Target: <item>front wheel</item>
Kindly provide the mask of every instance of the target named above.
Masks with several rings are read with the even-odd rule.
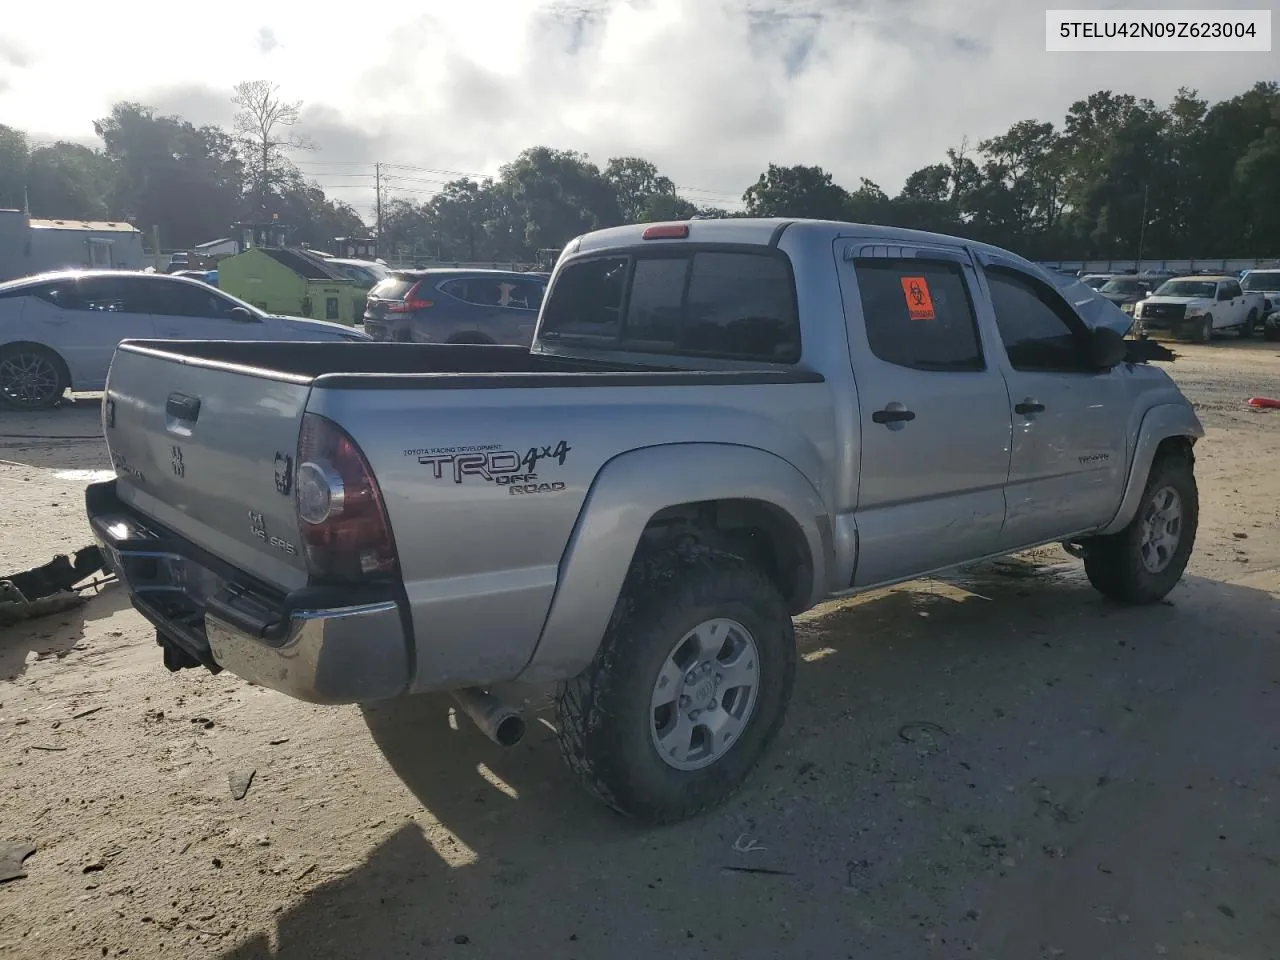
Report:
[[[30,410],[45,410],[56,406],[69,386],[64,364],[55,352],[36,344],[15,344],[0,350],[0,402],[13,409]]]
[[[1211,316],[1208,316],[1203,319],[1198,332],[1198,339],[1200,343],[1207,344],[1211,342],[1213,338],[1213,320]]]
[[[589,791],[622,814],[650,823],[669,823],[689,818],[724,802],[741,786],[781,727],[793,685],[796,657],[793,623],[778,589],[763,573],[738,556],[701,547],[687,547],[639,561],[628,576],[594,662],[578,677],[561,685],[557,695],[559,738],[563,757]]]
[[[1191,457],[1187,455],[1165,455],[1153,464],[1136,514],[1128,526],[1117,534],[1095,538],[1085,544],[1085,570],[1091,584],[1105,596],[1124,603],[1143,604],[1159,601],[1170,592],[1184,572],[1193,548],[1198,526],[1198,491]]]

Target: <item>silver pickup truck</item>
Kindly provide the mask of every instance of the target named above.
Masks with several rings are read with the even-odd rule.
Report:
[[[618,227],[573,239],[556,263],[532,347],[127,341],[116,351],[103,404],[103,425],[117,479],[89,487],[86,508],[96,538],[156,634],[169,668],[206,666],[314,703],[368,702],[429,691],[450,691],[491,738],[509,744],[523,731],[521,716],[494,695],[495,684],[558,682],[559,734],[565,759],[592,792],[619,811],[650,822],[678,820],[720,803],[745,780],[782,724],[797,662],[792,617],[825,600],[1049,542],[1065,542],[1100,592],[1117,601],[1146,604],[1166,595],[1182,575],[1198,528],[1193,446],[1204,430],[1166,373],[1143,361],[1144,342],[1123,339],[1131,319],[1086,287],[999,249],[934,234],[830,222],[739,219]]]

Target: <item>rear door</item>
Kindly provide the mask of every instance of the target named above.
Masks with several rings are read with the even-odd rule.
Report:
[[[1243,324],[1246,318],[1248,305],[1238,281],[1233,280],[1219,281],[1217,293],[1217,305],[1214,310],[1214,329],[1234,327]]]
[[[842,239],[837,247],[852,363],[860,407],[862,441],[857,518],[859,548],[853,584],[860,587],[906,578],[994,552],[1004,519],[1004,489],[1009,467],[1010,416],[1007,390],[999,369],[988,360],[979,332],[974,303],[975,272],[968,253],[961,247],[902,247]]]
[[[257,373],[213,369],[161,355],[121,350],[114,361],[106,397],[111,411],[105,430],[122,499],[165,526],[203,546],[222,559],[283,590],[304,586],[306,573],[293,498],[296,449],[310,386],[304,378],[270,379]]]
[[[1003,551],[1079,533],[1110,520],[1120,503],[1128,465],[1127,394],[1124,365],[1103,373],[1092,370],[1087,362],[1088,327],[1065,299],[1041,279],[1012,262],[985,257],[982,272],[1002,345],[994,361],[1003,368],[1008,385],[1013,428],[1005,526],[998,543]]]

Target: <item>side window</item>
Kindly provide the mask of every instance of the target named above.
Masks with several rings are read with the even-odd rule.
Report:
[[[625,341],[660,345],[667,350],[674,350],[678,340],[686,281],[690,265],[689,257],[681,256],[676,258],[644,258],[636,262],[630,291],[625,328]]]
[[[800,359],[801,345],[794,286],[789,268],[782,258],[751,253],[701,252],[695,254],[689,281],[679,345],[681,352],[790,363]]]
[[[17,287],[4,292],[0,297],[34,297],[52,306],[64,309],[81,309],[81,300],[75,279],[71,278],[34,285]]]
[[[144,304],[140,303],[136,295],[131,296],[123,277],[98,276],[81,279],[77,286],[75,302],[70,308],[95,313],[144,313],[148,312]]]
[[[543,313],[541,334],[581,336],[614,340],[619,336],[621,322],[621,308],[628,265],[627,257],[604,257],[574,263],[561,270]]]
[[[1227,282],[1223,285],[1226,291],[1226,299],[1234,299],[1243,295],[1243,293],[1237,281],[1232,280]]]
[[[881,360],[898,366],[927,371],[979,371],[985,368],[974,311],[960,264],[937,260],[905,259],[865,259],[856,262],[855,270],[870,349]]]
[[[226,316],[225,301],[210,292],[190,284],[159,280],[149,285],[152,305],[151,312],[159,315],[184,317],[220,319]]]
[[[505,308],[536,311],[541,305],[542,295],[542,289],[540,285],[520,280],[504,280],[499,283],[501,294],[499,305]]]
[[[985,270],[998,328],[1011,364],[1018,371],[1081,371],[1087,369],[1083,346],[1084,325],[1065,302],[1052,291],[1017,271],[989,267]]]

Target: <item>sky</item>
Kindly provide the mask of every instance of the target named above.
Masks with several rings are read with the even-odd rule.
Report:
[[[8,2],[0,24],[0,122],[27,131],[35,142],[66,139],[95,144],[92,123],[120,99],[134,100],[199,123],[231,124],[231,87],[241,80],[267,79],[304,105],[302,127],[318,148],[296,157],[308,176],[367,215],[373,205],[373,163],[385,163],[385,195],[422,200],[456,175],[488,175],[527,146],[539,144],[585,152],[601,167],[611,156],[638,155],[651,159],[693,201],[733,208],[768,163],[821,165],[850,189],[864,176],[894,194],[910,171],[942,159],[947,148],[981,141],[1026,118],[1059,122],[1072,102],[1102,88],[1168,101],[1183,84],[1213,101],[1242,92],[1257,80],[1280,79],[1280,50],[1270,53],[1046,53],[1045,5],[1017,0],[434,0],[369,5],[277,0],[221,0],[213,7],[159,8],[153,17],[96,1]],[[1169,4],[1163,8],[1264,8],[1274,0]]]

